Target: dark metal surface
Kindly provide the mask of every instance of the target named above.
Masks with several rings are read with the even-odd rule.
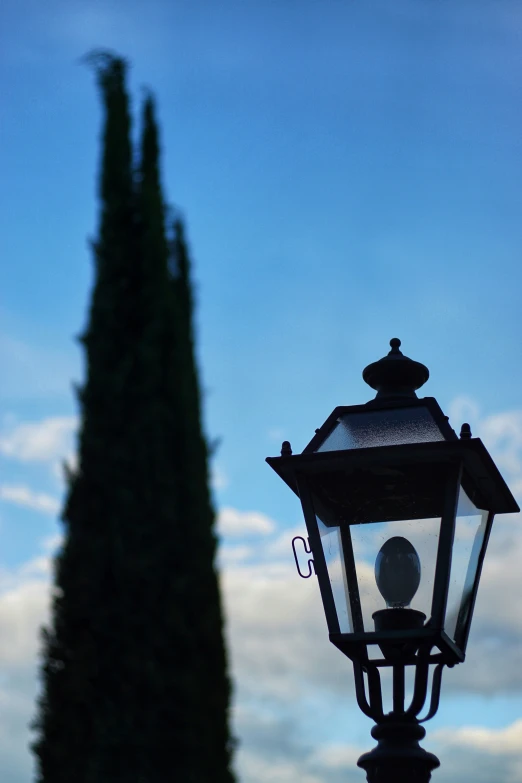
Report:
[[[364,632],[364,625],[355,561],[350,529],[347,525],[340,529],[341,542],[344,558],[345,571],[348,589],[352,626],[353,632]]]
[[[384,715],[379,670],[375,662],[354,662],[354,671],[357,701],[363,713],[372,718],[377,724],[372,730],[372,735],[379,743],[372,751],[361,756],[357,764],[366,771],[368,783],[428,783],[432,770],[439,766],[439,760],[419,746],[419,740],[426,736],[418,718],[426,699],[429,681],[430,646],[420,649],[416,657],[414,691],[410,705],[405,708],[405,664],[399,663],[393,664],[393,710]],[[432,682],[432,690],[429,711],[423,720],[433,717],[439,704],[443,663],[436,665]],[[365,673],[369,684],[365,688]]]
[[[430,665],[433,665],[430,646],[426,645],[420,649],[414,657],[406,661],[396,660],[392,666],[393,710],[385,714],[384,710],[378,661],[363,659],[353,661],[357,700],[362,711],[378,723],[400,720],[417,720],[428,698]],[[434,715],[438,707],[440,695],[442,672],[445,662],[439,662],[435,667],[431,685],[429,713],[421,720],[426,721]],[[411,666],[414,670],[414,686],[412,696],[407,706],[405,702],[405,688],[406,666]],[[364,674],[368,682],[366,688]]]
[[[358,766],[365,770],[368,783],[429,783],[432,770],[441,765],[437,757],[420,747],[419,742],[425,735],[425,729],[415,721],[409,721],[405,720],[374,725],[371,734],[378,742],[377,746],[371,751],[362,755],[358,761]]]
[[[410,397],[416,397],[415,392],[429,379],[429,371],[426,366],[403,355],[400,349],[401,341],[397,338],[393,338],[390,342],[391,349],[387,356],[367,366],[362,373],[364,381],[372,388],[377,391],[377,399],[383,398]]]
[[[444,663],[439,663],[435,668],[432,681],[432,688],[429,711],[424,717],[418,719],[419,723],[425,722],[433,717],[437,712],[440,700],[442,677]]]
[[[405,672],[406,666],[402,663],[394,663],[392,672],[393,684],[393,712],[397,714],[403,714],[405,705]]]
[[[381,682],[379,669],[374,663],[367,660],[364,665],[359,661],[354,661],[353,667],[357,702],[362,712],[373,720],[379,722],[385,720],[383,706]],[[367,679],[367,688],[365,681],[365,674]]]
[[[431,623],[436,627],[443,629],[447,603],[455,528],[455,520],[462,476],[462,465],[450,466],[450,471],[445,489],[444,505],[441,522],[436,561],[431,614]]]
[[[372,470],[376,468],[399,469],[422,465],[429,469],[434,465],[450,465],[461,461],[464,469],[463,484],[468,496],[478,507],[500,513],[516,512],[520,510],[510,490],[481,440],[477,438],[466,440],[459,440],[364,448],[353,450],[298,454],[287,457],[268,457],[266,461],[297,495],[296,473],[301,473],[305,476],[330,472],[341,471],[349,475],[357,470]]]
[[[300,497],[308,533],[308,538],[314,561],[314,568],[317,575],[329,633],[341,633],[334,599],[323,550],[317,521],[307,482],[302,480],[297,476],[297,489]]]
[[[405,716],[411,719],[416,719],[424,707],[427,696],[429,677],[429,660],[430,650],[426,647],[421,647],[417,656],[418,660],[415,669],[415,675],[413,695],[409,706],[404,712]]]
[[[292,450],[291,445],[289,441],[283,441],[281,449],[281,456],[291,456],[292,454]]]
[[[422,629],[411,630],[351,633],[330,633],[330,642],[352,660],[368,660],[367,646],[377,645],[381,648],[385,645],[402,645],[401,662],[410,665],[416,662],[416,652],[423,646],[428,646],[430,650],[430,663],[437,663],[442,662],[449,666],[453,666],[465,660],[465,654],[445,632],[425,625]],[[389,657],[375,661],[380,667],[393,665],[394,660]]]
[[[471,439],[472,435],[471,430],[469,423],[463,423],[461,427],[460,434],[460,439]]]

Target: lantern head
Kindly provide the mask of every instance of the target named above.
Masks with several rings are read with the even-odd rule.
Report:
[[[353,660],[386,664],[412,661],[421,649],[428,650],[429,659],[452,665],[463,660],[482,566],[494,515],[520,510],[480,438],[473,438],[466,424],[459,439],[434,398],[417,398],[416,392],[430,376],[427,367],[402,355],[399,340],[393,339],[389,355],[365,368],[363,378],[378,394],[367,404],[336,408],[300,455],[293,455],[287,443],[279,456],[266,461],[300,498],[326,616],[331,641]]]

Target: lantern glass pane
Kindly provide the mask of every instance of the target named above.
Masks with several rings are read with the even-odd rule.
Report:
[[[489,512],[478,508],[470,499],[462,486],[459,493],[456,519],[454,544],[453,549],[445,628],[447,634],[457,643],[468,621],[475,582],[479,563],[479,559],[486,535]]]
[[[431,413],[427,407],[419,406],[417,407],[395,408],[384,410],[372,410],[342,415],[336,425],[316,451],[320,452],[374,447],[438,441],[445,439]]]
[[[440,527],[440,518],[431,518],[385,522],[376,522],[351,526],[351,533],[363,621],[365,631],[375,631],[373,616],[374,611],[390,608],[390,611],[400,611],[400,606],[414,609],[423,612],[428,620],[430,616]],[[413,597],[408,586],[408,578],[404,579],[404,558],[409,564],[414,556],[408,543],[414,548],[420,562],[420,581],[417,590],[413,584]],[[385,595],[381,593],[377,584],[375,567],[378,555],[384,544],[384,553],[391,552],[388,562],[389,574],[387,580],[382,578],[382,564],[380,585]]]
[[[388,603],[391,611],[410,607],[430,616],[440,526],[448,468],[444,463],[409,464],[401,466],[379,462],[378,465],[353,470],[333,469],[310,474],[307,478],[320,535],[333,599],[341,633],[376,630],[372,612],[388,608],[382,592],[398,591],[399,595],[391,597]],[[414,600],[403,601],[401,592],[409,590],[417,577]],[[375,567],[379,555],[379,563],[377,587]],[[401,538],[397,551],[397,541],[388,541]]]
[[[339,527],[326,527],[317,516],[318,527],[331,586],[341,634],[353,632],[353,627],[351,615],[344,557]]]

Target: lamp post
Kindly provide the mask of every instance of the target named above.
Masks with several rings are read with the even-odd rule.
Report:
[[[357,761],[371,783],[427,783],[440,761],[418,745],[426,733],[421,724],[435,715],[439,702],[443,667],[463,663],[483,561],[495,513],[518,512],[517,504],[480,438],[472,438],[469,424],[463,424],[458,438],[434,397],[418,398],[416,392],[430,377],[427,367],[404,356],[395,337],[388,355],[364,368],[363,379],[378,393],[368,404],[336,407],[300,455],[293,455],[289,442],[284,441],[280,455],[266,460],[301,500],[309,541],[297,536],[292,543],[298,569],[302,576],[317,575],[331,642],[353,662],[356,696],[361,711],[376,722],[371,734],[379,744]],[[393,685],[390,705],[384,703],[381,673],[387,671]],[[300,540],[309,559],[307,575],[301,572],[296,547]],[[411,674],[412,696],[406,699],[406,679]],[[426,713],[420,716],[429,697]]]

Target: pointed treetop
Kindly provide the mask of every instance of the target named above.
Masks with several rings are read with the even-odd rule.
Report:
[[[159,174],[158,170],[160,149],[159,151],[159,133],[156,118],[155,103],[153,94],[147,90],[142,110],[142,127],[141,150],[141,167],[142,177],[150,165],[155,173],[154,176],[159,182]]]
[[[95,70],[101,87],[105,89],[123,84],[129,63],[126,59],[109,50],[103,49],[93,49],[81,58],[80,62],[84,63]]]

